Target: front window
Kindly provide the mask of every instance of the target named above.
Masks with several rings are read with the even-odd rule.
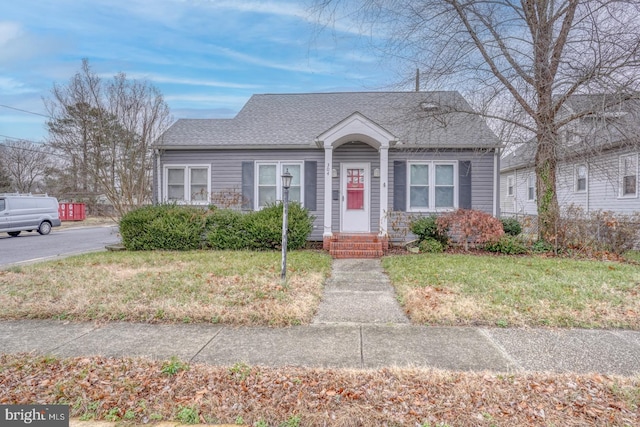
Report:
[[[507,196],[512,197],[514,194],[514,178],[513,176],[509,176],[508,178],[507,176]]]
[[[166,201],[178,203],[207,203],[210,198],[210,166],[199,165],[197,166],[168,166],[165,168],[166,184]]]
[[[587,183],[587,169],[586,165],[577,165],[575,171],[575,192],[582,192],[586,191]]]
[[[455,163],[434,162],[409,163],[409,210],[416,211],[420,211],[432,209],[451,209],[455,208],[457,204],[455,200],[456,190],[456,180]]]
[[[410,167],[410,209],[425,209],[429,208],[429,164],[412,164]]]
[[[528,200],[531,201],[535,200],[535,176],[534,174],[530,174],[528,178]]]
[[[287,171],[292,175],[292,180],[289,192],[289,201],[302,203],[303,197],[302,191],[303,187],[302,182],[302,162],[261,162],[257,164],[257,180],[256,184],[257,190],[258,209],[261,209],[268,205],[273,204],[283,199],[282,178],[282,174]]]
[[[450,208],[454,206],[454,169],[453,165],[435,165],[435,208]]]
[[[633,197],[637,195],[637,188],[638,160],[637,154],[620,157],[621,188],[621,196],[626,197]]]

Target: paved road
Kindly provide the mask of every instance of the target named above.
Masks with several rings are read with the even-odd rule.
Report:
[[[105,245],[117,243],[120,241],[116,226],[101,226],[99,227],[81,227],[64,229],[54,228],[49,235],[43,236],[35,232],[23,232],[17,237],[10,237],[5,233],[0,234],[0,268],[5,268],[11,265],[28,263],[86,252],[90,252],[104,249]]]

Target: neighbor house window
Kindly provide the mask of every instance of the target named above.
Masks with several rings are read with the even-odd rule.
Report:
[[[577,165],[575,168],[575,192],[582,192],[586,191],[587,185],[587,169],[586,165]]]
[[[532,201],[535,200],[535,175],[531,173],[528,177],[528,200]]]
[[[409,164],[409,183],[408,187],[409,197],[409,210],[416,211],[439,209],[450,209],[455,208],[457,204],[455,199],[456,189],[456,163],[444,162],[417,162]]]
[[[638,163],[638,158],[637,154],[633,154],[620,157],[620,167],[621,183],[620,194],[624,197],[630,197],[637,196],[637,185]]]
[[[207,203],[210,198],[210,185],[211,179],[210,166],[206,165],[196,165],[192,166],[165,166],[166,188],[166,201],[180,203]]]
[[[508,176],[507,179],[507,196],[509,197],[513,197],[514,193],[514,177],[512,176]]]
[[[289,190],[289,202],[295,202],[302,203],[303,199],[302,189],[303,187],[302,179],[303,167],[303,162],[256,162],[257,174],[256,184],[257,202],[257,208],[261,209],[268,205],[273,204],[283,199],[282,188],[282,181],[281,176],[287,170],[293,176],[291,186]]]

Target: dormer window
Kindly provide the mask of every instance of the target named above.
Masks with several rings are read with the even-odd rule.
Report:
[[[422,111],[429,112],[439,111],[439,106],[436,104],[424,101],[420,103],[420,107]]]

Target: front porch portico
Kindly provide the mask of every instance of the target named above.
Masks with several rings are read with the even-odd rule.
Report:
[[[334,221],[340,221],[340,218],[333,218],[333,207],[334,200],[332,192],[333,164],[333,158],[334,150],[344,144],[351,142],[361,142],[370,146],[378,151],[380,164],[379,173],[379,198],[379,222],[377,226],[378,230],[373,230],[376,224],[371,224],[372,232],[376,232],[381,237],[387,237],[387,232],[388,186],[388,150],[397,142],[397,138],[392,134],[360,113],[356,112],[324,132],[316,138],[316,143],[319,147],[324,149],[324,206],[323,239],[326,245],[333,235]]]

